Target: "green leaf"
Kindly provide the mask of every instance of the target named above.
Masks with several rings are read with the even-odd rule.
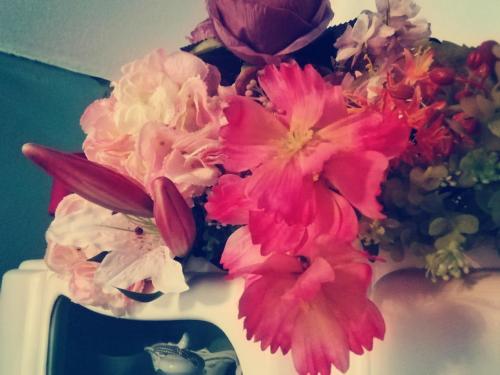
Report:
[[[459,215],[454,218],[454,221],[456,229],[461,233],[466,234],[473,234],[478,232],[479,228],[479,221],[475,216],[471,215],[463,214],[464,215]]]
[[[209,38],[201,42],[194,47],[190,52],[196,55],[198,55],[210,52],[223,46],[217,39],[213,38]]]
[[[434,236],[439,236],[445,233],[449,230],[449,223],[447,219],[440,217],[439,217],[435,219],[430,223],[428,231],[429,235]]]
[[[500,137],[500,116],[495,116],[497,117],[488,123],[488,127],[493,134],[497,137]]]

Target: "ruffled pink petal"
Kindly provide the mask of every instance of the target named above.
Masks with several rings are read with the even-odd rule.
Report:
[[[228,170],[236,172],[244,171],[253,168],[275,156],[276,152],[277,142],[285,138],[287,134],[287,129],[274,115],[264,109],[262,106],[247,98],[236,96],[229,100],[229,105],[224,111],[229,124],[221,129],[221,135],[223,139],[223,145],[224,153],[227,158],[224,164]]]
[[[208,198],[208,201],[205,205],[208,215],[208,220],[215,220],[221,223],[226,224],[238,225],[247,224],[249,219],[249,211],[256,208],[252,201],[246,196],[245,191],[248,180],[235,175],[228,174],[220,177],[218,184],[213,189]]]
[[[229,271],[229,275],[235,277],[251,271],[255,267],[263,263],[267,258],[261,255],[260,246],[252,243],[251,235],[246,226],[235,231],[228,239],[221,258],[221,264]]]
[[[274,65],[269,65],[265,67],[263,73],[259,79],[260,84],[271,101],[279,110],[283,110],[291,131],[298,132],[304,132],[313,127],[323,115],[325,100],[326,89],[327,85],[319,73],[309,64],[303,70],[296,62],[291,63],[282,63],[279,68]]]
[[[258,202],[258,208],[277,213],[290,225],[299,224],[307,225],[313,220],[315,209],[315,200],[312,193],[314,184],[312,176],[304,176],[302,172],[294,160],[275,159],[268,162],[255,170],[252,176],[248,177],[247,190],[247,195]]]
[[[287,300],[283,300],[282,297],[295,281],[296,277],[292,274],[280,274],[279,277],[262,277],[254,281],[248,282],[239,303],[239,317],[244,319],[244,326],[247,331],[247,338],[262,342],[260,347],[264,350],[270,346],[273,354],[279,347],[285,355],[290,349],[292,344],[292,335],[298,311],[295,301]]]
[[[325,297],[321,295],[311,302],[306,304],[295,322],[292,339],[292,354],[295,367],[297,371],[300,375],[314,374],[315,375],[330,375],[332,364],[342,372],[348,371],[349,363],[349,349],[347,336],[340,322],[335,319],[331,305]]]
[[[376,198],[380,192],[380,185],[385,175],[388,165],[388,160],[386,156],[374,151],[366,151],[364,152],[340,154],[332,158],[325,166],[324,176],[333,184],[346,199],[366,216],[375,219],[381,219],[385,217],[381,212],[382,208],[381,204],[377,202]]]
[[[306,239],[306,227],[302,225],[289,225],[278,215],[271,213],[267,213],[263,211],[251,211],[249,217],[249,229],[252,235],[252,239],[253,243],[261,245],[261,250],[263,255],[279,252],[283,253],[288,252],[295,252]]]
[[[325,288],[325,294],[333,307],[335,317],[340,321],[347,335],[350,350],[357,354],[362,354],[365,350],[371,350],[373,347],[373,338],[383,339],[385,331],[385,324],[381,314],[376,306],[367,297],[367,291],[371,281],[371,269],[369,265],[364,263],[352,263],[347,265],[338,265],[334,267],[337,277],[336,281]]]

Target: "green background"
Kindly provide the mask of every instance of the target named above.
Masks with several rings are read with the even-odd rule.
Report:
[[[1,188],[0,211],[1,215],[0,228],[0,276],[9,269],[16,268],[23,260],[43,257],[45,249],[44,233],[51,219],[47,212],[51,183],[51,179],[29,161],[23,157],[20,150],[23,143],[34,142],[69,151],[79,151],[84,137],[79,125],[79,119],[86,106],[96,99],[104,96],[108,88],[108,81],[71,72],[36,62],[6,54],[0,53],[0,120],[1,160],[0,179]]]

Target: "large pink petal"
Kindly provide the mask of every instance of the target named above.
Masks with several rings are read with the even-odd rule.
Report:
[[[309,64],[303,70],[296,62],[291,63],[282,63],[279,68],[273,65],[266,66],[263,73],[259,79],[260,84],[271,101],[279,110],[283,110],[291,131],[303,133],[314,126],[323,115],[325,103],[325,94],[327,85],[319,73]]]
[[[302,225],[289,225],[278,215],[261,211],[250,211],[249,227],[252,237],[253,242],[261,245],[261,250],[263,255],[267,255],[273,252],[294,252],[301,244],[305,239],[306,231],[306,227]]]
[[[275,156],[276,152],[277,144],[287,136],[287,129],[274,115],[252,100],[244,97],[235,96],[230,99],[229,105],[224,111],[229,124],[221,129],[221,135],[223,139],[223,150],[226,157],[225,166],[228,170],[236,172],[244,171],[250,169]]]
[[[255,267],[257,267],[263,263],[267,258],[261,255],[260,246],[253,244],[248,227],[245,226],[235,231],[228,239],[221,258],[221,264],[229,271],[229,275],[234,277],[242,275],[251,271]]]
[[[245,191],[246,185],[248,180],[235,175],[228,174],[220,177],[218,184],[214,187],[208,198],[205,208],[207,211],[209,220],[216,220],[224,224],[240,225],[248,223],[248,215],[250,210],[256,208],[252,201],[246,196]]]
[[[117,173],[110,169],[72,154],[62,152],[42,146],[33,144],[25,144],[22,149],[23,154],[46,171],[50,175],[59,180],[71,190],[86,199],[103,207],[116,211],[128,214],[147,217],[151,217],[153,203],[150,198],[138,184],[124,176]]]
[[[366,111],[345,117],[321,129],[318,133],[318,137],[330,141],[336,152],[352,152],[370,150],[379,152],[390,158],[400,155],[407,146],[409,138],[409,127],[402,121],[398,118],[397,114],[383,114],[378,112]]]
[[[363,152],[340,154],[332,158],[325,166],[324,176],[333,184],[346,199],[366,216],[371,218],[378,219],[385,218],[381,212],[382,206],[378,203],[376,198],[380,192],[380,185],[383,179],[388,166],[388,161],[387,157],[380,153],[375,151],[367,151]]]
[[[252,176],[248,177],[247,193],[252,199],[256,199],[258,203],[258,207],[267,211],[278,213],[289,224],[296,224],[300,223],[306,225],[312,221],[315,209],[315,200],[312,193],[314,184],[312,176],[304,176],[301,170],[297,165],[295,160],[276,159],[268,162],[255,170]]]

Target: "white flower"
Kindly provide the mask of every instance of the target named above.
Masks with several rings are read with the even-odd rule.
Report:
[[[164,243],[152,222],[136,223],[126,216],[101,207],[73,194],[63,198],[56,211],[56,216],[49,228],[46,235],[47,241],[71,249],[79,249],[85,254],[85,258],[90,258],[104,251],[109,252],[102,263],[97,267],[94,282],[108,292],[113,288],[121,288],[125,289],[136,283],[147,279],[151,281],[156,290],[166,293],[180,293],[188,289],[185,282],[181,264],[175,260],[172,253]]]

